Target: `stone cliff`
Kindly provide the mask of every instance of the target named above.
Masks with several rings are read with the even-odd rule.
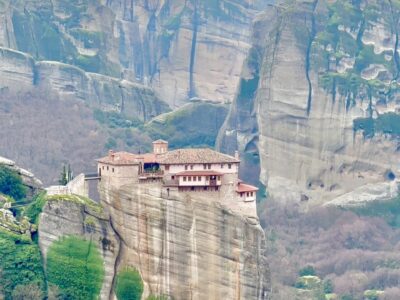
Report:
[[[87,73],[78,67],[54,61],[35,61],[32,56],[15,50],[4,48],[0,48],[0,58],[1,62],[0,73],[0,87],[2,91],[13,91],[18,92],[40,90],[46,93],[45,97],[59,97],[65,101],[78,101],[83,102],[94,109],[100,109],[106,111],[116,111],[137,119],[142,121],[146,121],[164,112],[168,111],[168,106],[156,96],[153,90],[142,85],[130,82],[126,80],[101,75],[93,73]]]
[[[398,1],[356,1],[351,4],[347,1],[320,1],[302,1],[279,4],[259,18],[255,25],[253,45],[243,71],[238,93],[219,137],[219,148],[230,153],[238,145],[247,164],[259,166],[260,181],[267,186],[270,196],[280,200],[307,201],[315,204],[329,201],[340,196],[340,203],[345,203],[354,198],[354,189],[361,193],[363,201],[396,195],[396,182],[400,172],[399,131],[399,54],[398,49],[399,11],[400,7]]]
[[[56,183],[62,164],[70,163],[73,169],[84,171],[91,170],[93,163],[92,158],[97,156],[107,147],[135,147],[139,142],[141,147],[145,139],[133,136],[140,134],[132,132],[133,124],[141,124],[162,113],[169,111],[168,105],[159,99],[152,89],[136,83],[112,77],[86,72],[75,66],[53,61],[35,61],[31,55],[10,49],[0,48],[0,97],[1,101],[0,112],[0,140],[0,151],[9,157],[31,167],[46,183]],[[109,120],[114,118],[119,125],[108,125]]]
[[[47,262],[47,253],[51,245],[56,241],[63,237],[72,236],[77,236],[82,237],[93,242],[100,251],[104,264],[105,275],[100,294],[100,299],[111,299],[114,279],[115,275],[115,264],[119,251],[120,242],[110,224],[109,217],[100,206],[94,203],[90,200],[75,196],[59,195],[61,196],[52,196],[48,198],[40,215],[39,226],[39,245],[43,257],[43,261]]]
[[[156,1],[104,0],[100,1],[72,0],[13,1],[5,0],[0,2],[0,46],[29,53],[37,60],[55,61],[75,65],[89,72],[93,72],[138,82],[156,88],[173,107],[179,105],[190,97],[197,97],[222,101],[231,101],[240,75],[241,66],[249,47],[249,41],[252,18],[260,8],[266,6],[268,1],[254,0],[217,1],[195,0],[186,1],[180,0],[173,1],[169,0]]]
[[[264,234],[258,222],[233,213],[227,208],[215,202],[210,198],[186,194],[169,194],[154,184],[134,184],[115,189],[105,181],[101,181],[99,187],[101,202],[109,213],[113,227],[121,241],[116,269],[120,270],[127,266],[132,266],[138,269],[144,282],[144,296],[153,295],[166,295],[176,299],[268,299],[270,287],[268,270],[264,256]]]

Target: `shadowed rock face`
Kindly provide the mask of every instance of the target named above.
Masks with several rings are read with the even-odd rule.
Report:
[[[133,266],[138,269],[143,279],[145,288],[144,295],[168,295],[175,299],[269,299],[270,282],[268,269],[264,256],[264,234],[258,222],[234,214],[211,199],[203,198],[199,195],[179,194],[163,192],[156,185],[148,184],[127,185],[119,189],[113,189],[106,181],[101,181],[99,188],[102,204],[110,213],[113,226],[121,240],[121,250],[118,262],[118,270],[127,266]]]
[[[154,87],[172,106],[179,105],[189,97],[197,97],[222,101],[231,101],[238,81],[242,64],[249,46],[249,39],[252,19],[258,10],[269,2],[258,0],[213,1],[203,0],[167,0],[157,1],[105,0],[99,1],[75,0],[12,1],[6,0],[0,3],[0,46],[10,48],[29,53],[39,60],[57,61],[78,66],[89,72],[99,73],[138,82]]]
[[[399,7],[396,2],[360,1],[359,5],[346,5],[345,1],[321,1],[283,5],[269,11],[255,23],[254,43],[243,72],[238,94],[219,137],[219,148],[231,154],[237,145],[242,153],[242,157],[248,164],[260,162],[260,181],[266,185],[270,195],[282,201],[289,200],[298,201],[307,199],[314,204],[328,201],[340,196],[343,204],[347,193],[365,185],[377,183],[383,190],[378,192],[376,188],[358,189],[364,193],[362,198],[366,200],[385,194],[389,190],[390,180],[395,182],[400,173],[400,159],[397,118],[399,111],[399,71],[397,41]],[[381,121],[389,112],[393,113],[385,122]],[[354,194],[348,194],[349,198],[354,198]]]

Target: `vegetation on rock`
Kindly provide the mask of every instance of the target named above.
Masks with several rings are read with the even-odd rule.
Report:
[[[24,212],[24,216],[26,216],[32,224],[34,224],[38,225],[39,217],[40,214],[46,202],[46,192],[42,192],[36,195],[35,195],[32,201],[26,208]]]
[[[39,247],[25,235],[15,234],[2,229],[1,224],[0,225],[0,252],[1,256],[0,263],[0,294],[4,294],[6,300],[17,299],[22,295],[26,295],[28,288],[33,293],[41,295],[44,295],[45,289],[45,280]],[[34,299],[41,299],[40,297]]]
[[[0,193],[7,195],[13,198],[18,201],[24,199],[26,196],[26,188],[24,185],[20,175],[15,171],[4,165],[0,165]]]
[[[117,296],[117,300],[140,300],[143,292],[143,283],[139,272],[135,269],[130,267],[126,267],[126,268],[120,271],[117,275],[115,291]]]
[[[47,260],[47,274],[48,282],[58,287],[62,294],[69,299],[81,299],[83,300],[98,299],[99,294],[103,283],[104,273],[103,261],[96,244],[92,241],[85,240],[79,237],[72,236],[68,236],[62,238],[51,245],[48,251]]]
[[[388,134],[396,137],[400,137],[400,115],[392,112],[376,116],[378,117],[376,118],[371,117],[367,118],[358,118],[353,121],[354,125],[354,131],[362,130],[364,137],[369,138],[373,137],[378,133]]]

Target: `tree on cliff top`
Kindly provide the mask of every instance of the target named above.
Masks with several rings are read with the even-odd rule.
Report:
[[[10,196],[16,200],[20,200],[26,198],[26,188],[24,185],[20,175],[15,171],[4,165],[0,165],[0,193]]]

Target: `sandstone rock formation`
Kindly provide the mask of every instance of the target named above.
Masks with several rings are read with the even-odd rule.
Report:
[[[399,59],[397,38],[399,8],[396,1],[362,1],[350,5],[347,1],[318,1],[313,2],[302,1],[279,5],[265,13],[255,25],[253,46],[244,69],[238,94],[219,138],[219,148],[230,153],[238,145],[247,164],[260,164],[260,181],[266,185],[270,195],[279,200],[303,201],[314,204],[328,201],[365,185],[377,183],[386,190],[382,182],[396,180],[400,173],[399,130]],[[370,199],[374,198],[378,191],[369,188],[362,191],[371,190]]]
[[[241,66],[249,47],[249,40],[252,19],[259,9],[266,6],[269,1],[259,0],[215,1],[192,0],[188,1],[178,0],[147,1],[113,0],[92,1],[82,0],[71,0],[13,1],[8,0],[0,2],[0,46],[17,50],[32,54],[38,60],[46,60],[57,61],[78,66],[88,71],[139,82],[154,87],[172,106],[179,105],[189,97],[197,97],[222,101],[231,101],[240,75]]]
[[[53,242],[64,236],[73,235],[83,237],[96,243],[104,260],[105,276],[100,295],[101,299],[110,299],[112,296],[112,291],[115,272],[115,264],[119,251],[119,240],[112,228],[110,224],[108,215],[103,212],[101,206],[91,203],[89,199],[85,201],[76,196],[55,196],[47,201],[40,216],[39,227],[39,244],[45,263],[47,255],[47,251]]]
[[[121,248],[117,263],[119,270],[129,265],[138,269],[144,282],[144,297],[151,295],[166,295],[176,299],[269,299],[270,282],[268,269],[264,256],[264,234],[258,222],[233,213],[227,208],[209,198],[181,193],[177,194],[163,191],[155,184],[134,184],[115,189],[105,181],[101,181],[99,188],[102,203],[109,212],[113,226],[121,240]]]
[[[54,97],[57,96],[66,101],[77,101],[84,102],[91,107],[107,111],[115,111],[123,113],[142,121],[146,121],[164,112],[168,111],[168,106],[156,96],[152,90],[141,85],[124,80],[92,73],[87,73],[78,67],[53,61],[42,61],[36,62],[30,55],[10,49],[4,48],[0,48],[0,58],[1,62],[0,71],[0,88],[4,90],[19,91],[40,89],[48,93]]]

